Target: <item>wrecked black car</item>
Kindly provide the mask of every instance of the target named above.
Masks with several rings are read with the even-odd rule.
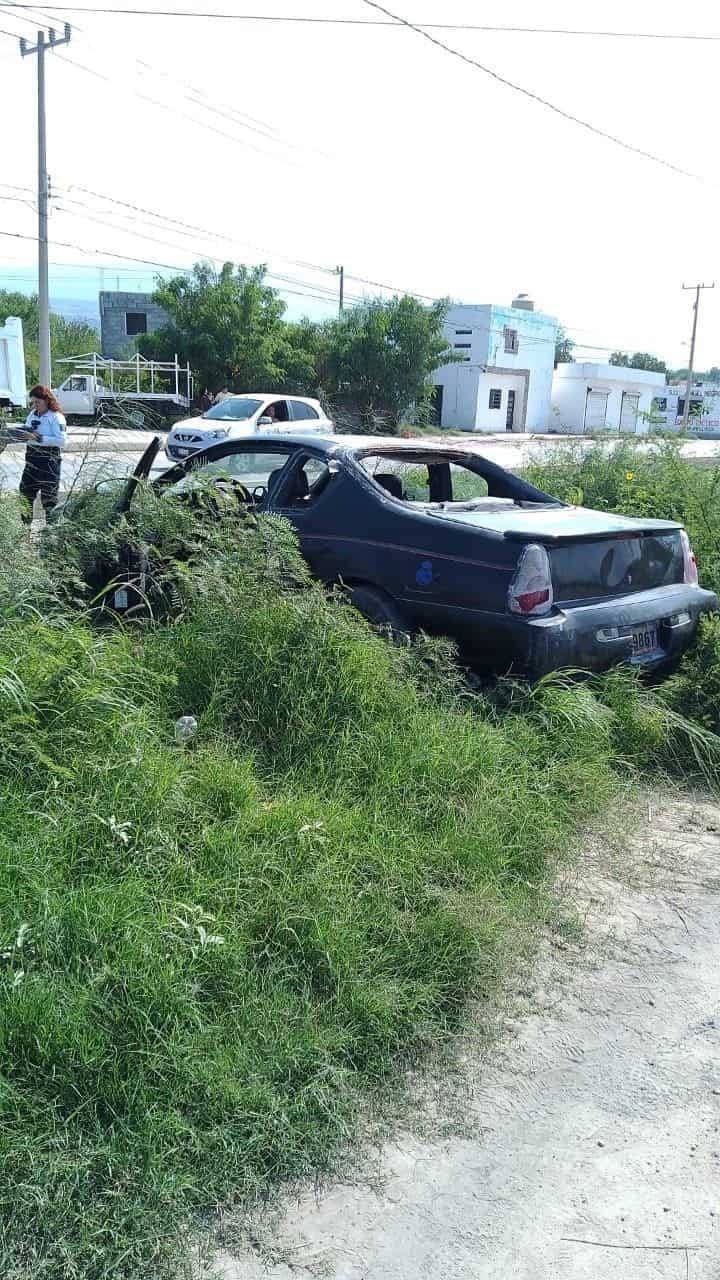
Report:
[[[167,499],[187,499],[195,486],[216,484],[233,494],[242,510],[283,515],[293,526],[313,575],[326,584],[343,584],[357,608],[369,619],[396,632],[425,631],[454,637],[464,658],[486,671],[539,675],[565,666],[598,671],[624,660],[645,667],[669,666],[683,653],[694,636],[701,613],[717,609],[716,595],[699,587],[696,564],[685,530],[673,521],[629,518],[565,504],[471,451],[411,440],[332,436],[257,436],[223,442],[198,452],[153,481]],[[118,510],[128,511],[139,479],[149,474],[159,448],[158,440],[145,454],[119,501]],[[122,585],[114,592],[113,607],[122,613],[129,593]]]

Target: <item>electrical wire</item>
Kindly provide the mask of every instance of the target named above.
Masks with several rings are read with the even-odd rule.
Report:
[[[176,219],[103,193],[91,190],[77,184],[71,184],[67,191],[77,190],[98,200],[104,200],[130,210],[183,229],[236,245],[238,243],[225,233],[221,233]],[[398,294],[404,294],[415,297],[419,300],[433,302],[437,300],[435,297],[415,291],[403,289],[395,285],[359,276],[350,272],[345,272],[345,279]],[[335,275],[337,270],[317,263],[293,259],[276,251],[241,242],[258,253],[266,253],[272,258],[278,258],[300,268]],[[64,197],[71,200],[71,196]]]
[[[76,243],[54,240],[54,244],[60,247],[68,248],[86,255],[94,254],[109,257],[113,256],[121,260],[158,268],[180,274],[192,276],[192,268],[142,258],[104,249],[88,248]],[[281,292],[296,296],[304,297],[327,303],[329,299],[324,295],[308,291],[302,292],[284,287]],[[28,234],[0,230],[0,236],[19,240],[36,242],[36,237]]]
[[[318,148],[308,147],[284,138],[274,126],[237,110],[229,104],[215,103],[202,89],[185,81],[178,81],[165,72],[139,59],[133,59],[141,70],[139,74],[145,75],[149,71],[170,80],[174,84],[182,84],[188,92],[181,95],[182,99],[194,107],[222,118],[239,128],[258,135],[272,145],[294,152],[300,149],[320,155],[327,159],[327,154]],[[137,97],[168,113],[181,116],[200,127],[292,168],[300,168],[293,160],[224,131],[206,121],[184,112],[176,105],[161,101],[137,89],[135,93]],[[84,71],[96,78],[111,84],[119,78],[82,63],[68,53],[55,52],[57,58]],[[13,13],[21,6],[14,4],[8,5],[0,2],[0,9],[4,9],[7,15],[22,23],[31,20],[24,13],[31,11],[53,21],[52,17],[45,11],[35,6],[23,5],[23,13]],[[21,32],[2,32],[12,39],[20,39]]]
[[[188,18],[278,24],[286,24],[375,27],[391,28],[403,25],[403,20],[395,17],[383,19],[330,17],[326,16],[263,14],[219,12],[205,12],[193,10],[134,8],[123,7],[63,5],[47,7],[58,10],[95,15],[111,15],[133,17],[157,17]],[[468,23],[436,22],[420,22],[415,25],[422,30],[440,30],[470,32],[524,34],[642,40],[716,42],[720,41],[720,34],[673,32],[600,30]],[[10,0],[0,0],[0,8],[30,9],[36,7]]]
[[[261,135],[280,142],[284,145],[295,145],[291,143],[285,143],[274,126],[244,112],[227,103],[217,105],[204,90],[148,62],[135,57],[134,61],[141,70],[142,75],[148,72],[171,81],[174,86],[180,84],[194,94],[206,99],[208,107],[194,99],[197,105],[222,115],[230,113],[227,117],[248,128],[252,128]],[[45,10],[35,6],[27,5],[26,9],[52,22],[58,20]],[[19,8],[8,0],[7,4],[0,3],[0,7]],[[74,24],[76,31],[82,32],[86,30],[78,24]]]
[[[71,184],[67,192],[76,190],[95,199],[103,200],[135,212],[175,226],[187,233],[198,233],[213,239],[222,240],[230,244],[239,243],[228,235],[177,219],[169,215],[162,214],[103,193],[86,188],[78,184]],[[314,270],[335,275],[334,269],[310,262],[290,258],[282,254],[256,246],[248,242],[242,241],[249,248],[261,253],[267,253],[300,268]]]
[[[508,79],[477,60],[448,45],[421,27],[393,13],[375,0],[362,0],[365,4],[397,22],[401,23],[408,29],[440,49],[516,92],[545,107],[566,120],[630,152],[641,156],[680,175],[701,181],[698,176],[665,159],[636,146],[569,112],[521,85]]]
[[[200,120],[177,107],[154,98],[138,90],[134,90],[134,96],[176,117],[179,116],[205,130],[232,142],[236,145],[246,148],[271,159],[276,163],[281,163],[297,170],[301,167],[287,157],[280,156],[235,135],[227,132],[208,122]],[[113,83],[113,77],[84,64],[66,54],[55,52],[56,58],[79,69],[96,78],[109,83]]]

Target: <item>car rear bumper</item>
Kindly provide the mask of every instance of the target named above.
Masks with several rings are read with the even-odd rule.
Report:
[[[432,630],[449,632],[457,637],[462,650],[468,657],[497,672],[518,671],[537,676],[562,668],[602,671],[624,661],[646,669],[667,665],[678,659],[693,640],[701,614],[718,609],[718,599],[714,593],[687,584],[679,584],[585,605],[557,607],[547,617],[531,618],[462,609],[433,611],[433,620],[416,618],[421,627],[430,624]],[[654,625],[657,633],[657,647],[647,654],[633,656],[632,629]]]
[[[644,668],[668,664],[680,657],[693,639],[701,614],[717,610],[718,600],[714,593],[695,587],[681,584],[604,602],[558,610],[557,616],[530,620],[524,624],[527,629],[526,661],[530,672],[539,675],[565,666],[575,666],[587,670],[600,671],[622,662],[628,662]],[[633,648],[632,631],[649,625],[656,627],[657,645],[651,652],[636,656]]]

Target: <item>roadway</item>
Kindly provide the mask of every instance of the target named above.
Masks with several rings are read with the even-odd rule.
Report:
[[[152,433],[128,430],[71,428],[63,455],[62,492],[78,484],[92,484],[104,478],[126,474],[133,469],[144,450],[153,438]],[[575,436],[541,435],[491,435],[462,433],[456,434],[444,433],[435,437],[422,437],[423,443],[437,443],[438,447],[461,446],[511,470],[519,470],[531,460],[547,460],[563,446],[573,442],[581,452],[593,446],[597,441]],[[0,487],[17,489],[24,462],[24,445],[10,445],[0,455]],[[708,464],[720,457],[720,439],[700,438],[686,441],[681,446],[682,455],[692,461]],[[157,476],[171,464],[162,450],[156,460],[152,474]],[[649,440],[636,440],[642,449],[652,450],[655,443]],[[608,448],[617,442],[617,436],[607,440]]]

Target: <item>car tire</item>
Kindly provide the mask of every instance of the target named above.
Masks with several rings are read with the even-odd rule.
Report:
[[[411,630],[408,620],[399,605],[391,596],[379,589],[368,584],[359,583],[349,587],[349,601],[366,619],[370,624],[391,636],[395,641],[403,641],[407,639]]]

